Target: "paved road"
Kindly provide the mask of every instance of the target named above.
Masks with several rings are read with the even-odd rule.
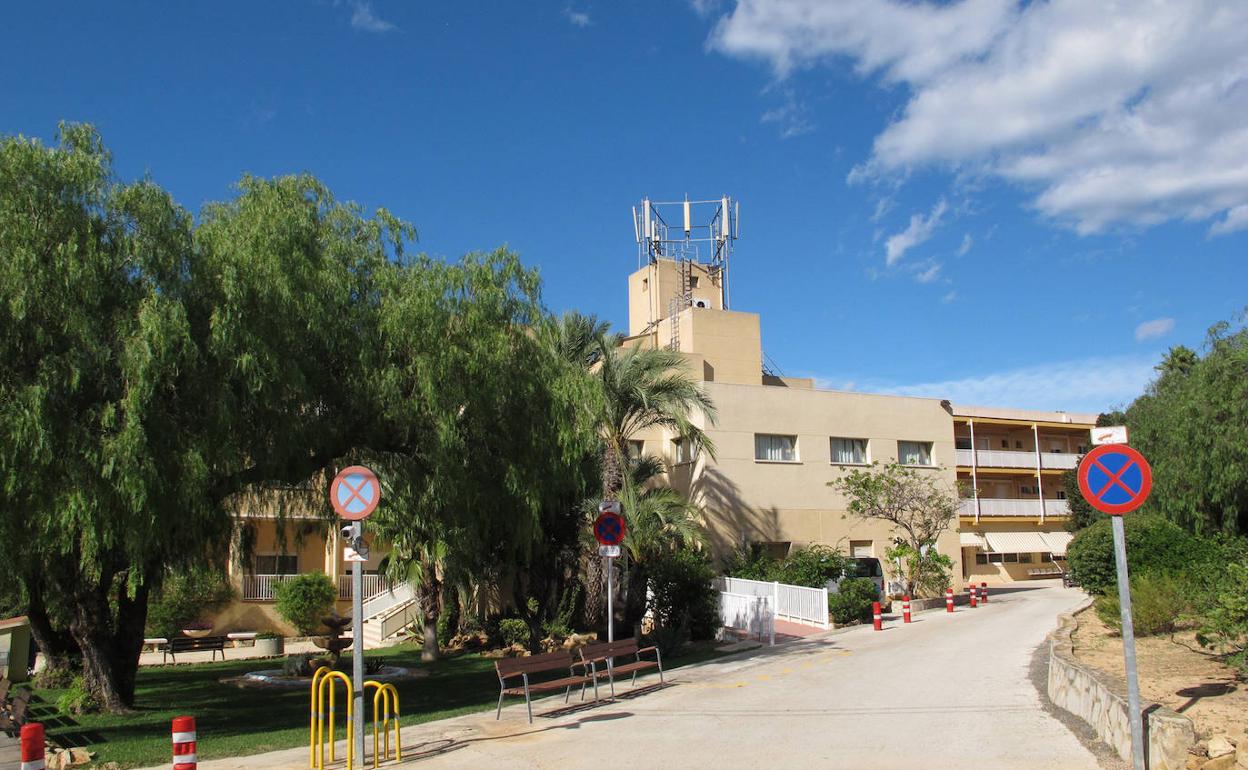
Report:
[[[562,699],[539,702],[535,725],[525,723],[523,703],[512,699],[500,723],[490,715],[475,715],[404,730],[405,756],[420,755],[410,766],[426,768],[578,768],[790,767],[869,768],[1032,768],[1097,769],[1097,762],[1068,729],[1045,712],[1027,675],[1032,652],[1054,626],[1056,615],[1077,605],[1082,597],[1076,590],[1048,587],[995,595],[985,608],[920,613],[908,627],[892,621],[883,633],[861,627],[751,658],[722,661],[673,672],[671,687],[592,708],[552,716]],[[201,763],[203,770],[284,766],[285,757],[267,756]],[[293,751],[291,768],[307,756]]]

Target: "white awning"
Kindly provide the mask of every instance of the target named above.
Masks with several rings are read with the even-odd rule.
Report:
[[[1024,553],[1047,552],[1051,550],[1049,543],[1037,532],[1032,531],[1028,532],[989,532],[985,533],[990,551],[998,553]]]
[[[1042,534],[1043,538],[1049,544],[1049,549],[1054,555],[1065,556],[1069,544],[1073,538],[1073,534],[1066,532],[1047,532]]]
[[[987,544],[982,534],[971,532],[959,532],[961,547],[970,547],[977,548],[981,550],[987,550]]]

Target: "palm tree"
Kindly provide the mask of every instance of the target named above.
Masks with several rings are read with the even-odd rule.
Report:
[[[592,317],[573,312],[566,314],[543,331],[548,347],[570,363],[584,367],[596,386],[597,396],[585,408],[602,442],[601,500],[621,500],[627,526],[639,530],[625,541],[632,562],[644,562],[645,550],[664,536],[679,531],[690,537],[696,528],[696,510],[673,489],[647,489],[647,483],[662,471],[662,464],[648,458],[630,470],[628,443],[637,434],[656,428],[671,432],[694,450],[713,454],[714,446],[705,432],[692,421],[699,412],[707,423],[714,424],[716,408],[699,384],[687,374],[685,357],[676,351],[638,346],[624,347],[620,336],[607,333],[607,325]],[[586,617],[602,617],[601,561],[588,549],[587,568]],[[644,591],[626,588],[635,606],[638,592],[644,602]],[[634,554],[632,543],[639,548]]]

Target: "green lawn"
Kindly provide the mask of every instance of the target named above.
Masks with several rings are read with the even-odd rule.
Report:
[[[197,720],[199,758],[206,759],[253,754],[305,745],[308,737],[309,703],[308,688],[241,688],[218,681],[256,670],[280,666],[278,660],[254,660],[142,668],[139,674],[135,713],[121,716],[83,715],[69,719],[59,716],[54,704],[61,691],[36,689],[32,717],[46,725],[49,737],[64,746],[85,746],[98,753],[98,762],[116,761],[124,767],[142,767],[169,762],[171,720],[176,715],[194,715]],[[494,708],[499,691],[492,661],[474,654],[445,659],[432,664],[420,663],[418,646],[406,644],[366,653],[368,657],[383,657],[389,665],[428,669],[430,675],[398,684],[403,726]],[[703,647],[672,662],[672,668],[717,656]]]

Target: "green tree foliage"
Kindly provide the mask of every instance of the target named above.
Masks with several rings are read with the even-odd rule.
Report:
[[[217,564],[194,565],[176,572],[166,577],[159,590],[149,603],[146,630],[149,635],[169,638],[174,636],[191,622],[202,619],[229,602],[235,595],[225,576],[225,570]]]
[[[1098,521],[1107,518],[1107,514],[1102,513],[1091,506],[1083,496],[1078,483],[1078,468],[1065,471],[1062,476],[1062,483],[1071,515],[1067,521],[1068,530],[1076,533]]]
[[[1167,634],[1192,625],[1195,611],[1194,601],[1196,594],[1190,582],[1174,574],[1150,572],[1144,572],[1139,575],[1131,575],[1132,622],[1136,633],[1142,636]],[[1121,631],[1121,607],[1116,589],[1096,597],[1094,608],[1098,616],[1106,625]]]
[[[1248,674],[1248,559],[1241,554],[1239,559],[1225,564],[1225,572],[1213,592],[1203,614],[1197,637],[1201,645],[1215,649],[1225,655],[1227,659]]]
[[[1123,519],[1129,572],[1132,578],[1146,574],[1199,574],[1202,570],[1213,568],[1224,560],[1227,551],[1219,542],[1192,535],[1176,524],[1158,515],[1132,514]],[[1093,524],[1076,534],[1068,547],[1067,562],[1072,575],[1087,592],[1094,594],[1110,593],[1116,590],[1116,572],[1111,523],[1107,518]]]
[[[891,525],[900,540],[912,553],[919,554],[930,548],[933,552],[937,538],[956,520],[959,499],[956,489],[943,487],[935,474],[904,466],[894,462],[882,466],[875,462],[866,470],[855,469],[827,484],[847,498],[849,514],[860,519],[881,521]],[[906,594],[917,595],[916,590],[931,585],[926,572],[939,565],[929,559],[915,558],[906,561]]]
[[[153,182],[119,183],[99,136],[88,126],[64,126],[57,147],[18,137],[0,140],[0,523],[0,541],[19,544],[9,565],[21,586],[36,638],[54,668],[81,654],[85,684],[104,708],[118,712],[130,706],[149,599],[168,573],[224,555],[233,527],[231,511],[239,496],[278,485],[324,480],[339,466],[360,461],[375,464],[388,488],[375,525],[396,535],[396,549],[430,577],[462,568],[446,559],[452,548],[466,570],[531,552],[545,526],[570,509],[568,487],[583,495],[583,478],[550,493],[551,479],[568,479],[597,437],[575,412],[586,376],[564,377],[533,333],[545,323],[536,277],[505,250],[452,263],[407,254],[415,229],[380,210],[369,216],[353,204],[340,203],[313,177],[243,178],[231,199],[205,206],[197,222]]]
[[[828,595],[830,617],[836,625],[846,625],[856,623],[864,623],[872,620],[874,602],[880,600],[876,584],[869,578],[847,578],[839,583],[835,592]]]
[[[1183,346],[1173,347],[1158,367],[1159,376],[1126,412],[1131,444],[1147,457],[1153,470],[1154,485],[1147,506],[1196,533],[1248,534],[1248,329],[1232,330],[1228,323],[1220,323],[1209,329],[1203,357]]]
[[[779,563],[769,579],[786,584],[816,588],[823,588],[829,581],[839,578],[845,571],[849,560],[838,551],[825,545],[814,544],[793,550],[783,561]]]
[[[333,608],[337,593],[332,580],[324,573],[306,573],[278,582],[275,587],[275,607],[280,617],[288,623],[295,627],[300,634],[306,636],[316,633],[323,628],[322,620],[327,617]]]

